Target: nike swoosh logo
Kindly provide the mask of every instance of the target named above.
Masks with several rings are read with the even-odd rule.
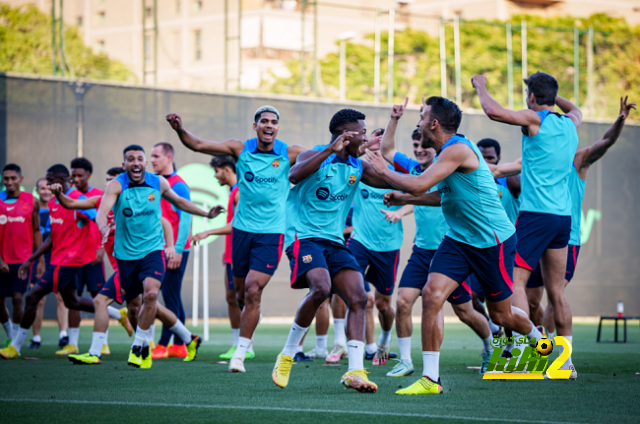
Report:
[[[453,299],[456,299],[462,296],[463,295],[459,295],[457,296],[453,296]]]
[[[267,263],[267,268],[271,268],[270,269],[275,267],[271,265],[268,265]]]
[[[14,209],[16,207],[10,207],[12,208],[7,207],[7,211],[10,211]]]
[[[51,211],[54,212],[58,210],[59,209],[53,209],[52,207]]]
[[[496,296],[502,293],[502,291],[501,291],[497,293],[491,293],[491,296]]]
[[[155,275],[163,275],[163,274],[156,271],[154,271]]]

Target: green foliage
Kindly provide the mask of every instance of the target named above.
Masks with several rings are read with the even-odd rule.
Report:
[[[52,64],[51,17],[41,11],[33,5],[13,8],[7,5],[0,5],[0,71],[48,75],[52,75]],[[119,61],[113,60],[103,53],[97,54],[93,52],[91,47],[85,46],[76,26],[64,25],[65,75],[94,79],[125,81],[135,81],[136,77],[128,67]]]
[[[528,75],[541,70],[558,78],[561,96],[574,100],[574,27],[579,28],[579,88],[578,101],[587,116],[600,117],[617,117],[620,96],[628,93],[632,101],[640,100],[640,27],[631,27],[624,20],[597,13],[588,18],[562,17],[547,18],[525,15],[514,16],[511,20],[513,51],[513,100],[515,109],[523,108],[522,87],[522,52],[521,21],[527,21],[527,47]],[[471,77],[478,74],[487,75],[489,91],[501,104],[508,105],[508,72],[505,21],[463,21],[460,26],[462,107],[480,108],[479,100],[470,82]],[[395,33],[394,101],[398,102],[408,95],[412,103],[419,103],[422,96],[441,95],[440,58],[439,38],[419,29],[407,28]],[[347,67],[347,99],[372,101],[374,97],[374,62],[373,35],[369,34],[367,44],[346,43]],[[321,70],[319,81],[320,95],[324,97],[339,98],[339,53],[332,53],[319,60]],[[265,87],[267,92],[294,94],[300,94],[300,60],[292,60],[286,63],[292,75],[287,78],[275,78],[273,83]],[[446,78],[447,98],[456,99],[453,25],[448,22],[445,29],[446,59]],[[588,29],[591,25],[594,29],[594,88],[593,99],[587,99],[587,57]],[[381,41],[380,102],[386,102],[388,66],[386,52],[388,48],[388,33],[382,33]],[[312,63],[308,61],[305,74],[306,86],[305,95],[311,96]]]

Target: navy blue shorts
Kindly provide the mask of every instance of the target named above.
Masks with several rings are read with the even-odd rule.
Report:
[[[478,281],[477,277],[472,273],[466,280],[472,291],[473,292],[475,292],[478,296],[480,301],[484,303],[484,291],[482,287]]]
[[[93,265],[89,263],[81,267],[81,269],[77,276],[77,282],[76,280],[78,296],[81,296],[86,285],[87,291],[91,293],[98,293],[105,283],[105,277],[104,262],[100,262],[100,263]]]
[[[7,273],[0,272],[0,298],[12,297],[12,293],[16,292],[20,293],[24,293],[27,291],[28,283],[31,279],[29,274],[26,279],[20,279],[18,275],[18,270],[22,264],[9,264],[9,272]],[[33,271],[33,268],[29,273],[30,275]]]
[[[331,277],[341,270],[347,268],[353,269],[359,271],[360,267],[350,251],[343,245],[326,239],[318,238],[311,238],[309,239],[297,240],[288,248],[286,252],[290,262],[291,271],[291,287],[295,289],[309,288],[305,278],[301,278],[310,270],[316,268],[324,268],[328,270]]]
[[[351,252],[358,264],[360,272],[363,274],[365,281],[373,285],[379,293],[386,295],[392,295],[394,289],[399,261],[400,250],[389,251],[385,252],[378,252],[370,250],[361,243],[353,239],[347,240],[347,247]]]
[[[519,213],[518,219],[516,220],[517,250],[515,261],[516,266],[533,271],[539,262],[543,254],[546,249],[560,249],[566,247],[570,239],[571,225],[571,217],[558,215],[523,211]]]
[[[467,244],[456,241],[446,235],[435,254],[430,271],[443,274],[461,284],[468,278],[470,274],[474,273],[483,289],[486,298],[494,303],[508,298],[512,295],[514,259],[516,252],[517,237],[516,233],[502,243],[492,247],[484,248],[477,248]]]
[[[82,267],[83,266],[63,266],[50,264],[47,268],[44,274],[37,284],[47,290],[47,291],[57,293],[71,287],[76,289],[76,278]]]
[[[229,263],[225,263],[225,268],[226,272],[225,273],[227,288],[229,290],[235,290],[235,288],[233,276],[232,264]]]
[[[153,278],[162,282],[164,278],[166,270],[165,265],[164,251],[160,250],[151,252],[141,259],[135,260],[123,260],[117,259],[118,267],[118,272],[120,277],[121,289],[126,301],[131,301],[144,292],[143,281],[147,278]]]
[[[101,290],[99,294],[103,295],[111,299],[120,304],[122,304],[125,297],[121,285],[120,281],[119,272],[116,272],[106,281]]]
[[[402,275],[399,288],[414,288],[422,291],[427,282],[432,263],[436,250],[429,250],[420,248],[414,245],[412,253]],[[465,282],[452,292],[447,300],[453,304],[460,304],[465,303],[471,300],[469,286]]]
[[[245,278],[250,270],[258,271],[269,275],[273,275],[277,268],[281,257],[284,239],[283,234],[263,234],[247,232],[234,228],[232,229],[232,251],[233,277]]]
[[[577,263],[578,255],[579,257],[580,246],[576,245],[568,245],[567,263],[566,268],[565,279],[570,282],[573,277]],[[531,288],[535,288],[543,286],[543,277],[542,277],[540,264],[539,263],[534,271],[530,276],[527,282],[526,287]]]

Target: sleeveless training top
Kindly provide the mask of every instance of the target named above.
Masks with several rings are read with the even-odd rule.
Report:
[[[113,208],[115,219],[115,245],[114,252],[117,260],[135,260],[143,258],[153,251],[163,250],[165,244],[161,222],[162,213],[161,202],[160,180],[158,176],[145,171],[144,183],[136,184],[130,182],[126,172],[119,175],[116,179],[122,186],[122,190]]]
[[[162,216],[171,223],[177,253],[182,253],[190,250],[191,242],[190,234],[191,230],[191,215],[176,208],[167,200],[161,198]],[[175,172],[166,178],[171,188],[181,197],[191,201],[190,191],[185,181]],[[181,228],[181,219],[188,219],[188,225]],[[181,250],[177,244],[178,239],[187,241],[183,244],[182,242]],[[187,233],[185,234],[181,233],[181,230]]]
[[[489,168],[476,145],[464,136],[459,134],[453,136],[442,148],[439,155],[449,146],[460,142],[471,148],[478,158],[479,164],[478,168],[470,173],[463,173],[455,171],[436,185],[441,196],[441,203],[443,212],[450,229],[447,234],[450,238],[477,248],[493,247],[505,241],[515,233],[515,227],[509,220],[498,196],[495,181]]]
[[[96,258],[95,239],[91,232],[90,222],[96,217],[96,209],[76,210],[71,210],[63,208],[54,196],[48,203],[49,209],[49,219],[51,226],[52,247],[51,252],[51,264],[65,266],[81,266],[91,262]],[[71,198],[84,200],[88,199],[79,190],[70,188],[65,194]]]
[[[540,131],[533,137],[522,134],[522,150],[523,154],[521,180],[521,211],[545,213],[563,216],[571,216],[571,196],[569,190],[569,177],[578,144],[578,138],[576,126],[568,116],[546,111],[540,111]]]
[[[285,246],[290,246],[296,239],[323,238],[344,245],[343,231],[345,222],[350,208],[357,191],[362,174],[362,164],[360,159],[349,157],[346,161],[332,153],[321,165],[319,169],[295,186],[291,188],[287,200],[287,229],[285,237]],[[312,149],[321,152],[327,145],[320,145]],[[241,199],[244,195],[241,190]]]
[[[504,177],[495,180],[497,189],[500,200],[510,221],[515,225],[516,220],[517,220],[520,208],[520,203],[521,196],[515,198],[511,193],[508,187],[507,180],[508,177]]]
[[[236,194],[239,190],[238,185],[236,184],[231,188],[227,209],[227,224],[232,222],[234,216],[236,207],[235,206],[234,201]],[[230,264],[232,263],[232,234],[225,235],[225,243],[224,262]]]
[[[283,234],[285,230],[285,221],[286,199],[289,186],[288,175],[290,168],[287,146],[284,142],[276,139],[272,150],[266,153],[257,149],[257,138],[246,140],[245,146],[238,159],[236,166],[239,187],[242,194],[238,206],[238,213],[234,216],[233,227],[243,231],[264,234]]]
[[[581,228],[582,206],[586,185],[586,181],[581,179],[578,174],[576,167],[572,165],[569,181],[569,187],[571,195],[572,206],[571,215],[571,230],[569,244],[574,245],[581,245]]]
[[[34,195],[21,190],[17,198],[9,198],[7,191],[0,191],[0,255],[7,264],[19,264],[23,263],[30,257],[33,252],[33,245],[34,241],[33,236],[33,215]]]

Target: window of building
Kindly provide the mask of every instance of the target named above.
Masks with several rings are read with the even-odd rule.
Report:
[[[201,42],[201,30],[196,30],[194,34],[195,35],[194,44],[194,57],[196,61],[200,61],[202,57]]]
[[[152,41],[151,36],[145,36],[144,50],[146,66],[148,67],[152,65],[152,58],[153,60],[152,53],[153,55],[152,46]]]
[[[80,27],[83,25],[83,18],[82,16],[78,16],[77,19],[77,26]]]
[[[98,12],[98,23],[101,24],[105,24],[106,22],[106,12],[102,11],[103,12]]]
[[[199,12],[201,11],[203,6],[203,2],[201,0],[197,0],[195,1],[194,2],[194,10],[195,12]]]

